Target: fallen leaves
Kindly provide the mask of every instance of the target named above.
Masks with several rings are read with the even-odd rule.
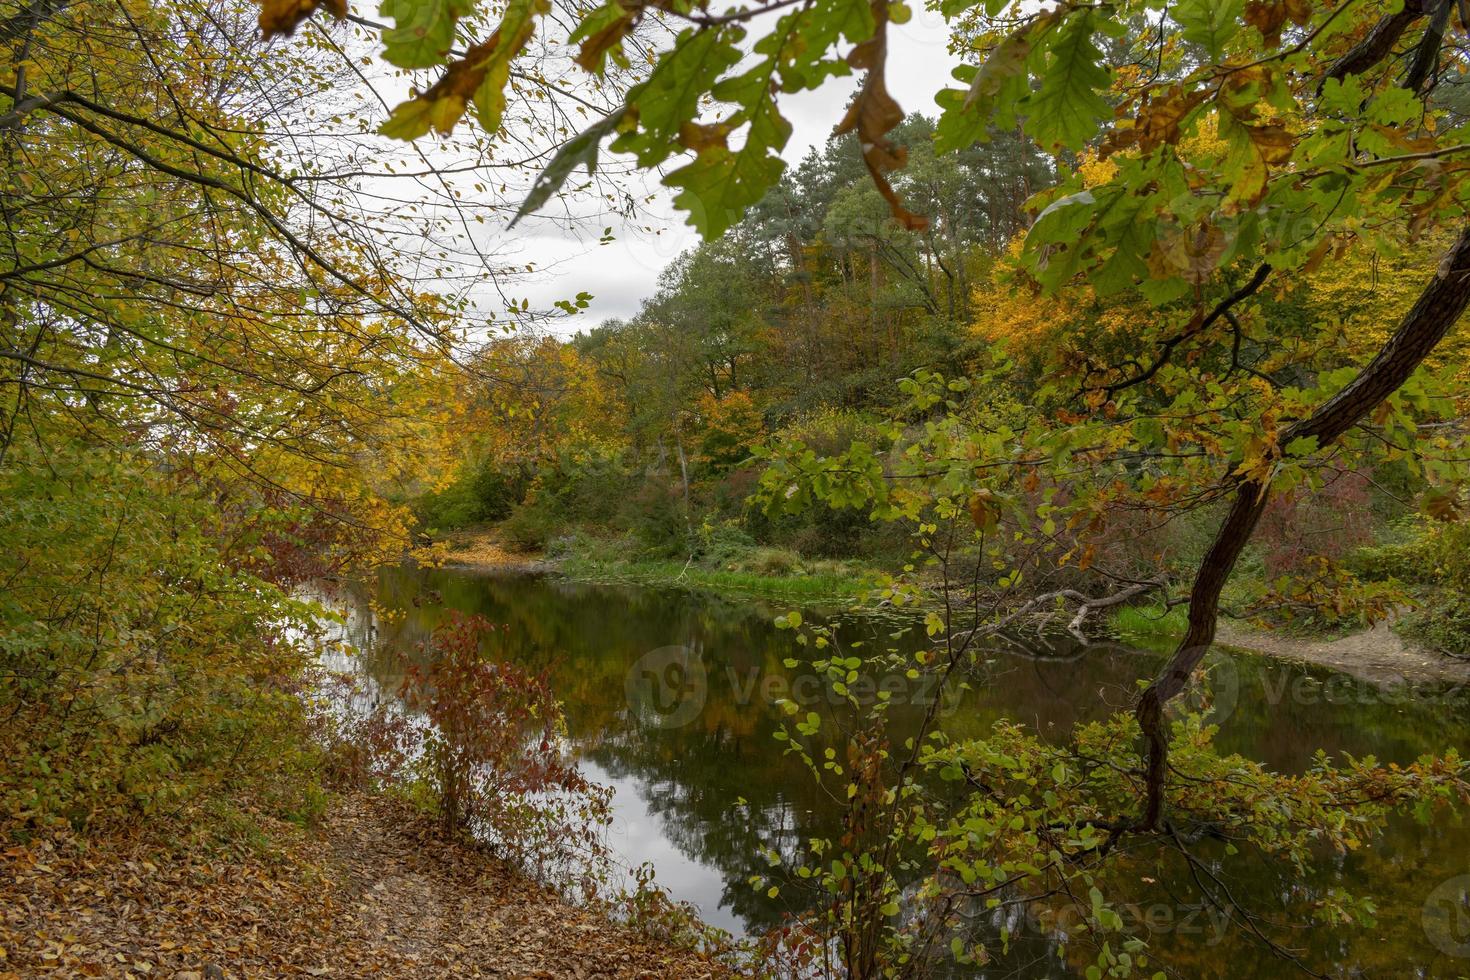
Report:
[[[139,836],[94,840],[58,835],[0,852],[0,980],[33,976],[167,978],[171,980],[220,980],[250,977],[715,977],[724,972],[698,955],[662,947],[585,909],[569,906],[552,893],[474,849],[443,842],[407,808],[379,799],[349,795],[331,808],[318,832],[267,822],[269,845],[223,848],[217,843],[162,843]]]

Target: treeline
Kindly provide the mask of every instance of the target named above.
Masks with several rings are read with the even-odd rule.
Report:
[[[900,228],[869,178],[851,134],[815,149],[728,235],[683,254],[661,274],[657,291],[630,320],[607,322],[566,341],[510,339],[493,343],[484,354],[487,375],[513,384],[485,386],[468,395],[480,414],[455,481],[418,502],[424,524],[435,531],[499,520],[510,543],[536,549],[575,529],[635,536],[651,555],[701,553],[713,539],[788,547],[811,557],[842,557],[890,550],[860,514],[824,510],[800,521],[773,522],[744,506],[754,479],[750,451],[778,431],[795,433],[814,446],[836,448],[873,436],[873,424],[899,397],[896,381],[922,367],[963,374],[988,347],[971,328],[978,289],[992,281],[994,264],[1025,226],[1025,200],[1053,177],[1053,161],[1014,134],[998,133],[989,145],[939,157],[933,153],[933,122],[915,114],[894,132],[909,147],[910,165],[896,177],[907,200],[934,218],[923,234]]]
[[[583,557],[672,559],[755,573],[832,571],[832,560],[853,559],[895,569],[911,557],[911,530],[817,495],[802,508],[773,508],[753,497],[767,468],[762,447],[797,446],[817,459],[836,458],[856,445],[891,452],[915,445],[925,416],[974,433],[998,427],[1017,433],[1040,431],[1106,405],[1096,393],[1143,366],[1158,320],[1187,320],[1194,296],[1144,298],[1132,289],[1101,296],[1088,287],[1045,293],[1017,250],[1030,220],[1026,199],[1054,178],[1054,161],[1003,133],[982,149],[934,158],[931,122],[914,115],[898,131],[912,162],[896,179],[905,198],[934,218],[923,234],[895,222],[846,136],[810,153],[750,215],[723,238],[699,245],[672,263],[638,314],[561,340],[516,338],[496,342],[484,352],[485,374],[498,382],[465,392],[469,415],[463,462],[447,483],[415,503],[430,534],[490,521],[509,546]],[[1383,583],[1385,558],[1370,549],[1421,540],[1426,529],[1415,505],[1426,476],[1391,455],[1368,469],[1346,461],[1313,488],[1274,501],[1236,589],[1248,608],[1273,608],[1277,617],[1358,621],[1381,614],[1404,593]],[[1412,251],[1374,255],[1358,251],[1323,254],[1310,275],[1267,292],[1235,340],[1190,353],[1189,368],[1201,381],[1282,391],[1323,386],[1367,357],[1420,285]],[[1111,530],[1094,538],[1117,569],[1184,575],[1205,549],[1216,514],[1196,500],[1161,519],[1132,505],[1108,514]],[[1169,431],[1177,390],[1141,390],[1140,418],[1127,418],[1137,462],[1069,477],[1067,495],[1099,494],[1120,477],[1137,491],[1168,469],[1169,458],[1209,460],[1208,444]],[[926,372],[975,382],[925,412],[908,414],[901,380]],[[1219,264],[1229,243],[1178,241],[1156,261],[1176,271]],[[1112,164],[1088,152],[1069,161],[1090,182],[1107,180]],[[1462,341],[1435,358],[1438,369],[1452,373],[1468,362]],[[1052,384],[1059,375],[1079,379],[1091,394]],[[1212,422],[1220,445],[1235,436]]]

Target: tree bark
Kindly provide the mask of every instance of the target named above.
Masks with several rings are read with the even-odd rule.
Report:
[[[0,45],[7,45],[19,40],[42,24],[58,15],[68,7],[70,0],[35,0],[20,11],[0,21]]]
[[[1236,490],[1232,504],[1200,566],[1191,590],[1187,631],[1164,669],[1141,695],[1135,711],[1145,741],[1147,793],[1142,829],[1152,830],[1159,826],[1167,777],[1168,738],[1163,709],[1184,687],[1215,639],[1220,594],[1256,526],[1270,496],[1270,483],[1233,476],[1227,478]],[[1442,259],[1436,273],[1384,346],[1351,382],[1307,417],[1289,426],[1280,439],[1282,449],[1299,438],[1314,438],[1318,450],[1335,441],[1397,390],[1444,338],[1470,303],[1470,229],[1466,227]]]
[[[1370,31],[1366,37],[1330,66],[1324,78],[1341,80],[1347,76],[1361,74],[1390,54],[1401,37],[1411,24],[1428,13],[1432,0],[1405,0],[1402,9],[1395,13],[1385,15]]]

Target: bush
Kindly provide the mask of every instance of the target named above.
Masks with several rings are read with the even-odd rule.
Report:
[[[447,530],[506,518],[519,499],[524,488],[520,477],[500,471],[490,459],[477,463],[467,464],[450,485],[439,491],[426,494],[414,507],[423,526],[437,530]]]
[[[405,727],[396,758],[406,758],[413,785],[422,788],[445,831],[471,833],[528,870],[543,875],[598,863],[603,855],[601,832],[609,817],[610,792],[587,781],[563,749],[563,715],[547,681],[547,670],[535,674],[514,664],[486,659],[481,652],[481,639],[496,627],[481,617],[456,615],[436,630],[426,652],[427,664],[409,664],[399,696],[410,710],[422,713],[424,725]]]
[[[1256,542],[1267,576],[1273,579],[1284,574],[1303,574],[1312,571],[1318,558],[1337,562],[1354,549],[1368,543],[1372,536],[1370,485],[1360,474],[1348,472],[1330,480],[1315,491],[1281,493],[1271,497],[1260,520]]]
[[[1416,580],[1424,583],[1427,596],[1422,607],[1407,617],[1402,627],[1402,632],[1435,650],[1456,657],[1470,657],[1470,525],[1463,521],[1434,521],[1423,519],[1423,537],[1405,549],[1412,551]]]
[[[11,583],[0,599],[0,748],[8,760],[0,769],[0,816],[35,826],[65,821],[75,827],[180,812],[193,803],[243,795],[296,812],[310,812],[316,754],[309,748],[301,693],[312,658],[313,608],[241,568],[239,556],[227,553],[206,495],[190,492],[196,481],[173,481],[154,466],[107,452],[54,453],[42,466],[16,462],[0,474],[0,541],[0,580]]]
[[[738,562],[738,570],[762,575],[777,576],[791,575],[801,569],[801,560],[799,555],[787,549],[767,547],[763,547],[756,550]]]
[[[859,412],[838,408],[823,408],[792,422],[779,431],[778,436],[784,439],[800,441],[820,456],[832,456],[845,451],[855,442],[863,442],[876,446],[882,441],[879,427],[871,417]]]
[[[1395,529],[1408,539],[1394,544],[1359,549],[1348,558],[1348,567],[1361,578],[1371,581],[1407,583],[1413,587],[1422,604],[1403,618],[1398,630],[1430,649],[1452,656],[1470,657],[1470,526],[1462,521],[1437,521],[1421,515]]]
[[[563,523],[607,524],[618,516],[622,503],[636,485],[637,477],[626,469],[619,455],[593,449],[564,452],[538,471],[533,492],[534,499]]]
[[[884,531],[875,526],[864,509],[831,506],[820,499],[799,511],[772,516],[758,506],[748,506],[744,515],[744,525],[748,533],[760,544],[785,547],[810,557],[847,558],[869,554]],[[837,455],[847,451],[856,442],[880,447],[884,440],[879,428],[868,416],[851,410],[826,408],[791,423],[776,434],[777,440],[799,442],[820,457]]]
[[[697,547],[697,542],[691,540],[681,486],[664,480],[657,474],[649,474],[635,493],[627,497],[622,512],[626,525],[636,538],[648,557],[661,558],[686,557],[690,551]]]
[[[518,505],[513,509],[508,518],[499,525],[500,537],[506,545],[514,550],[526,552],[541,550],[545,547],[549,539],[563,528],[564,523],[539,500],[533,500]]]
[[[594,451],[567,451],[542,465],[523,501],[512,508],[500,527],[503,539],[511,547],[526,551],[543,549],[550,539],[576,527],[602,528],[614,525],[628,526],[631,521],[641,517],[640,506],[647,503],[634,475],[627,472],[616,455]]]
[[[1458,658],[1470,658],[1470,596],[1451,592],[1435,596],[1427,604],[1411,613],[1404,619],[1400,627],[1401,632],[1432,650]]]
[[[697,556],[710,564],[723,567],[740,560],[755,546],[755,542],[736,522],[728,521],[715,524],[705,524],[698,531]]]

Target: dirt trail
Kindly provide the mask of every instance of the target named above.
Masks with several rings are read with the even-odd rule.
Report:
[[[532,978],[711,978],[726,974],[698,955],[661,946],[583,909],[575,908],[476,851],[445,845],[422,832],[423,824],[402,806],[371,797],[351,796],[334,803],[319,829],[300,836],[283,850],[221,854],[198,847],[168,849],[137,840],[78,841],[64,837],[48,838],[0,852],[0,977],[122,977],[206,980],[253,977]]]
[[[1220,644],[1284,659],[1305,661],[1329,667],[1381,686],[1433,684],[1470,684],[1470,662],[1450,658],[1413,645],[1394,632],[1389,621],[1357,633],[1331,640],[1313,640],[1268,633],[1222,621],[1216,639]]]

